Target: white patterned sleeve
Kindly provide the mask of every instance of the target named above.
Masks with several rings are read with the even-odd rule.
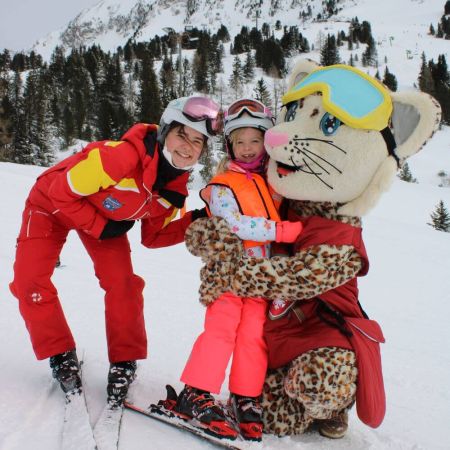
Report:
[[[240,212],[238,204],[231,189],[223,186],[213,185],[211,191],[211,195],[209,207],[212,215],[221,217],[225,219],[229,225],[231,230],[242,240],[251,240],[259,242],[274,241],[276,233],[276,222],[262,217],[255,217],[244,215]]]

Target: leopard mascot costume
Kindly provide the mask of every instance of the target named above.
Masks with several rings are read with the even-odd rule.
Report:
[[[269,367],[263,392],[264,432],[281,436],[302,433],[315,421],[321,434],[333,438],[343,437],[348,427],[347,411],[355,402],[359,418],[369,426],[379,427],[385,415],[385,399],[379,345],[384,339],[379,324],[367,317],[358,300],[357,277],[367,274],[369,264],[361,232],[361,217],[376,205],[382,193],[388,189],[398,169],[405,159],[418,152],[440,123],[440,108],[436,101],[426,94],[417,92],[394,93],[360,70],[344,65],[321,67],[309,60],[301,60],[291,75],[276,126],[265,134],[265,144],[269,155],[268,180],[277,193],[284,197],[284,219],[302,221],[304,229],[293,246],[291,256],[274,256],[269,259],[246,257],[240,241],[220,218],[205,218],[195,221],[186,232],[186,244],[191,253],[203,259],[200,293],[202,303],[207,305],[224,292],[233,291],[237,296],[292,300],[296,304],[285,317],[266,323],[265,332],[269,354]]]

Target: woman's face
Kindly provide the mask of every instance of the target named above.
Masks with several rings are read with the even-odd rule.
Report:
[[[168,150],[171,155],[173,164],[177,167],[181,169],[185,167],[189,167],[197,163],[203,148],[205,140],[205,136],[199,132],[187,126],[179,126],[170,130],[166,137],[165,144]]]
[[[233,152],[236,159],[242,162],[250,163],[260,156],[265,151],[264,146],[264,137],[262,131],[254,128],[243,128],[238,130],[238,134],[233,142]]]

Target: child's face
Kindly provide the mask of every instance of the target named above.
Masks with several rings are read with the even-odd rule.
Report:
[[[233,145],[233,151],[236,159],[242,162],[250,163],[256,159],[265,151],[264,146],[264,136],[262,131],[254,128],[244,128],[239,130],[239,134]]]
[[[202,151],[205,137],[199,132],[188,126],[180,126],[172,129],[167,135],[165,142],[167,149],[171,155],[173,163],[179,168],[189,167],[197,163]]]

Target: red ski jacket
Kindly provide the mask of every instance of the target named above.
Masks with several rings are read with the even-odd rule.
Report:
[[[278,320],[266,322],[265,332],[269,353],[269,367],[276,368],[285,365],[303,353],[316,348],[334,346],[353,350],[356,355],[358,371],[358,384],[356,397],[358,417],[365,423],[373,427],[379,426],[384,418],[385,410],[385,397],[379,345],[384,339],[381,329],[377,322],[367,319],[358,302],[357,280],[355,278],[342,285],[328,291],[315,298],[298,302],[299,314],[290,314]],[[363,262],[363,267],[357,276],[361,276],[367,273],[369,265],[367,254],[362,239],[362,229],[347,224],[319,217],[300,217],[290,210],[288,219],[292,221],[300,220],[303,224],[303,230],[295,244],[296,251],[320,244],[338,245],[351,245],[360,255]],[[343,323],[336,322],[336,317],[343,318]],[[344,334],[342,330],[352,333]],[[329,325],[335,322],[335,326]]]
[[[38,179],[31,191],[28,200],[32,204],[53,214],[70,228],[79,229],[98,239],[108,220],[141,220],[142,244],[148,247],[161,247],[182,242],[184,238],[184,232],[191,222],[191,213],[186,214],[183,218],[170,223],[184,203],[187,195],[188,172],[182,172],[158,190],[153,189],[160,167],[158,163],[159,158],[158,145],[156,140],[157,126],[148,124],[136,124],[118,141],[101,141],[88,144],[82,151],[67,158],[43,173]]]

